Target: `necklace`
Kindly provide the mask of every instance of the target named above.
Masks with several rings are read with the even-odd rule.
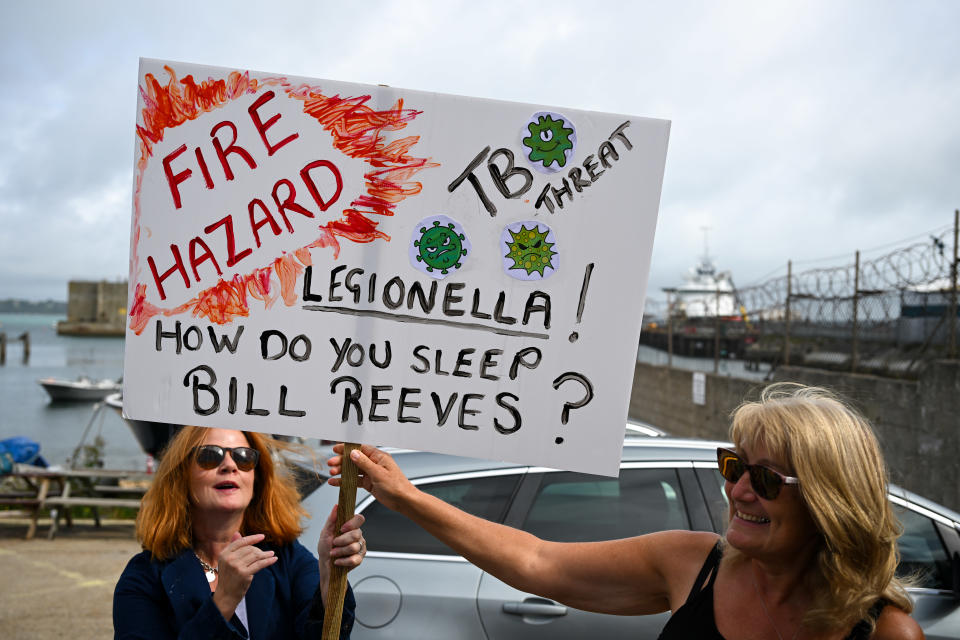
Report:
[[[763,597],[759,589],[754,572],[751,567],[750,572],[754,587],[760,601],[763,611],[774,630],[779,640],[783,640],[783,636],[779,631],[768,610]],[[791,640],[795,640],[798,636],[802,624],[800,624],[791,638]]]
[[[218,567],[214,567],[206,562],[194,551],[194,554],[200,563],[202,568],[209,583],[213,582],[217,579],[218,571]]]

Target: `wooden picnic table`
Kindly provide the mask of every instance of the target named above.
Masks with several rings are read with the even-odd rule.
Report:
[[[141,471],[100,469],[96,468],[70,469],[51,469],[16,463],[12,472],[5,477],[21,478],[27,489],[0,493],[0,504],[18,508],[6,511],[0,511],[0,515],[27,517],[31,519],[25,539],[32,539],[36,532],[39,515],[42,510],[49,510],[51,522],[48,538],[53,539],[58,531],[60,516],[65,517],[68,526],[72,526],[71,508],[76,507],[90,507],[93,513],[96,526],[101,526],[99,508],[121,507],[139,509],[140,501],[152,477]],[[120,481],[128,481],[121,486]]]

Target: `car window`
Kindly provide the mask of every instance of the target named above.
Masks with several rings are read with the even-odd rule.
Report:
[[[951,567],[948,555],[933,521],[918,513],[894,504],[893,509],[903,527],[903,534],[898,540],[900,563],[897,570],[897,576],[912,578],[913,586],[927,588],[951,590],[952,586]],[[719,485],[718,498],[714,500],[708,500],[713,515],[717,520],[727,512],[727,497],[722,488],[724,481],[718,471],[702,469],[698,471],[707,492],[713,487],[714,476]],[[719,527],[721,532],[726,527]]]
[[[600,478],[596,476],[565,472],[544,474],[542,483],[523,524],[523,529],[543,539],[562,542],[574,542],[624,538],[661,530],[689,528],[678,476],[674,469],[622,469],[619,478]]]
[[[478,517],[498,522],[502,520],[519,479],[519,474],[463,479],[443,482],[419,484],[420,489]],[[363,533],[370,551],[425,554],[458,555],[457,553],[425,531],[406,517],[394,512],[375,501],[363,511],[366,520],[363,527]]]
[[[901,559],[897,574],[914,578],[914,586],[927,588],[948,590],[952,588],[952,576],[949,558],[933,521],[922,515],[894,504],[894,510],[903,527],[903,533],[898,542]]]
[[[717,468],[698,468],[697,474],[704,492],[711,518],[714,525],[714,530],[722,534],[726,529],[729,517],[729,505],[728,498],[724,490],[725,481]]]

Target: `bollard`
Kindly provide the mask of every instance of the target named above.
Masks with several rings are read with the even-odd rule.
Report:
[[[23,353],[22,360],[24,364],[28,363],[30,355],[30,340],[28,332],[24,332],[17,338],[23,342]]]
[[[0,365],[4,365],[6,358],[6,332],[0,332]]]

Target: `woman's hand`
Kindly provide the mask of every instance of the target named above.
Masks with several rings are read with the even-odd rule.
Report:
[[[363,445],[351,452],[351,459],[358,468],[358,486],[373,494],[378,501],[393,510],[399,511],[418,490],[405,476],[391,456],[369,445]],[[331,476],[329,483],[334,486],[339,486],[342,466],[343,443],[334,445],[333,449],[338,455],[328,460]]]
[[[275,563],[278,559],[273,550],[265,551],[254,546],[266,537],[262,534],[255,534],[244,537],[235,531],[229,544],[221,552],[218,559],[218,581],[214,601],[226,621],[231,618],[250,585],[255,574],[262,569]]]
[[[337,536],[335,531],[338,505],[334,505],[321,533],[318,543],[317,550],[319,559],[323,562],[333,562],[336,566],[345,567],[348,571],[360,565],[366,553],[366,545],[360,528],[365,520],[363,514],[357,514],[343,524]]]
[[[361,527],[365,519],[362,514],[356,514],[341,527],[340,534],[336,536],[337,505],[334,505],[322,530],[317,546],[322,601],[326,605],[330,573],[330,563],[343,568],[348,571],[360,565],[367,551],[365,542],[362,535]]]

